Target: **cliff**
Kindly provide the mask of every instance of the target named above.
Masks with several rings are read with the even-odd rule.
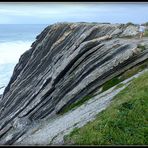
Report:
[[[47,27],[36,37],[36,41],[31,45],[31,49],[27,50],[20,58],[18,64],[15,66],[13,74],[9,83],[4,92],[0,102],[0,144],[12,144],[27,131],[28,127],[34,122],[40,121],[48,117],[52,118],[63,110],[67,106],[86,96],[97,89],[107,81],[129,69],[137,64],[142,62],[148,59],[148,39],[141,40],[135,37],[138,35],[138,27],[133,25],[116,24],[70,23],[57,23],[59,24],[54,24]],[[11,134],[8,138],[6,137]]]

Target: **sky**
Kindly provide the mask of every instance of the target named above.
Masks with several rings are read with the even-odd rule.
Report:
[[[116,2],[103,2],[74,2],[55,2],[27,2],[0,2],[0,24],[52,24],[58,22],[99,22],[120,23],[128,23],[126,22],[141,23],[148,22],[148,3],[146,2],[142,3],[138,2],[132,3],[124,2],[126,3]]]

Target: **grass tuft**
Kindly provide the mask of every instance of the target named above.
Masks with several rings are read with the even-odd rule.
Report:
[[[103,92],[116,85],[117,84],[118,84],[122,81],[117,77],[115,77],[113,78],[105,83],[104,82],[102,91]]]
[[[88,95],[82,98],[82,99],[75,102],[71,104],[70,105],[65,107],[60,113],[61,115],[67,112],[80,106],[86,101],[90,99],[92,96],[93,95]]]

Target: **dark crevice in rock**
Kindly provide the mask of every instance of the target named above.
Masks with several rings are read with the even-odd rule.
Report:
[[[0,139],[1,138],[7,134],[7,132],[11,130],[12,128],[12,126],[8,126],[8,128],[7,128],[3,131],[1,131],[0,135]]]
[[[86,47],[85,50],[81,51],[81,53],[80,53],[70,61],[70,62],[65,68],[56,78],[54,81],[54,84],[52,85],[55,85],[59,82],[61,78],[63,78],[66,73],[70,70],[73,65],[85,52],[89,51],[92,47],[96,46],[95,44],[93,45],[91,45],[91,47]]]
[[[52,97],[47,97],[43,100],[41,101],[43,102],[39,102],[43,104],[42,105],[38,105],[37,110],[36,109],[33,113],[31,112],[29,116],[29,117],[31,120],[36,118],[37,113],[38,114],[42,114],[43,110],[43,108],[47,107],[49,105],[51,109],[51,104],[50,104]],[[50,109],[49,108],[49,110],[50,110]]]
[[[38,107],[39,109],[41,104],[42,106],[42,101],[43,103],[54,90],[56,88],[53,88],[51,89],[47,92],[46,93],[41,99],[42,100],[38,103],[32,108],[24,115],[23,114],[23,118],[25,116],[29,116],[30,120],[31,118],[32,113],[33,115],[33,111],[38,109]]]
[[[12,138],[13,139],[11,139],[6,142],[5,141],[5,145],[11,145],[23,135],[24,135],[26,131],[24,130],[20,131],[19,132],[14,134]]]
[[[50,115],[51,112],[54,111],[54,107],[50,107],[48,108],[44,111],[41,111],[39,115],[38,113],[35,117],[33,117],[34,120],[41,119],[45,118],[45,117]],[[47,103],[48,103],[48,102],[47,101]]]
[[[92,54],[96,53],[96,51],[100,48],[104,46],[104,45],[99,46],[101,47],[96,46],[99,48],[97,48],[93,51],[89,53],[86,55],[86,53],[85,54],[86,56],[76,65],[74,63],[73,68],[72,67],[69,71],[69,75],[71,75],[75,70],[76,72],[76,68],[77,70],[79,66],[80,67],[83,62],[84,62],[92,56]],[[86,65],[86,67],[87,67],[87,66]]]

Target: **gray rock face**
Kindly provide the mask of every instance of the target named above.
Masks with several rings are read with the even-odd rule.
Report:
[[[121,24],[107,24],[75,23],[58,23],[47,27],[37,36],[36,40],[32,45],[30,49],[21,56],[18,63],[15,67],[13,74],[9,83],[5,90],[0,102],[0,144],[12,144],[27,131],[32,122],[54,116],[61,111],[68,105],[82,98],[100,87],[103,83],[120,74],[126,70],[143,61],[148,58],[148,49],[142,50],[137,50],[137,44],[142,43],[148,48],[148,39],[141,40],[137,39],[126,39],[125,36],[132,36],[138,34],[136,25],[131,27]],[[9,138],[6,138],[9,134]]]
[[[138,26],[136,27],[133,25],[129,25],[123,32],[121,36],[131,36],[139,34],[138,33]]]

